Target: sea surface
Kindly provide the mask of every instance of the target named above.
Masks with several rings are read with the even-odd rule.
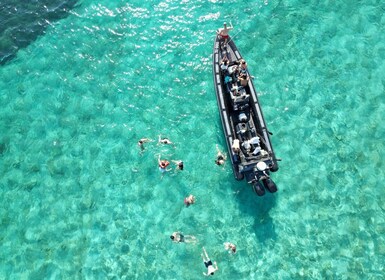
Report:
[[[203,246],[219,268],[212,279],[384,279],[385,269],[385,124],[385,2],[378,0],[316,0],[258,0],[110,1],[106,0],[56,1],[0,1],[0,279],[203,279],[206,269],[200,256]],[[231,35],[249,65],[277,156],[282,159],[279,171],[272,176],[279,189],[277,193],[258,197],[246,183],[234,180],[229,161],[223,167],[215,165],[216,145],[225,152],[225,144],[214,92],[212,73],[212,53],[215,31],[226,22],[234,26]],[[173,169],[162,176],[157,167],[158,155],[163,159],[184,161],[184,171]],[[195,237],[198,243],[173,243],[169,236],[176,230]],[[236,243],[237,254],[230,254],[224,249],[223,242]],[[189,194],[196,195],[196,203],[187,208],[182,201]],[[170,138],[174,145],[158,145],[158,136]],[[151,139],[141,151],[136,142],[143,137]]]

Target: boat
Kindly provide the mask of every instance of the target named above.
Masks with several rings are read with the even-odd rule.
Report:
[[[271,172],[275,172],[279,169],[278,164],[279,159],[276,158],[270,138],[271,134],[267,127],[253,82],[253,77],[251,76],[247,67],[247,62],[242,56],[235,44],[233,39],[227,34],[221,35],[222,28],[217,31],[215,39],[213,53],[213,74],[215,91],[221,120],[228,150],[234,175],[237,180],[246,180],[258,196],[264,195],[266,191],[274,194],[277,190],[277,186],[271,178]],[[226,23],[224,27],[226,30]]]

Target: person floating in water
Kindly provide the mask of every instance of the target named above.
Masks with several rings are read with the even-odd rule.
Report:
[[[214,272],[218,270],[218,267],[216,262],[214,260],[214,263],[211,261],[204,247],[203,248],[203,254],[201,254],[204,264],[207,269],[207,273],[202,272],[206,276],[214,275]]]
[[[158,162],[159,170],[162,174],[163,173],[167,171],[169,171],[172,169],[167,169],[167,165],[168,167],[170,163],[166,160],[162,160],[159,158],[161,158],[160,154],[158,157]]]
[[[173,163],[176,164],[177,168],[176,166],[176,169],[181,170],[185,169],[184,168],[184,164],[183,161],[179,160],[179,161],[172,160]]]
[[[138,142],[138,146],[140,147],[143,152],[144,149],[144,143],[150,142],[151,140],[147,138],[141,138]]]
[[[180,232],[174,232],[170,237],[171,240],[176,243],[180,243],[184,242],[187,243],[193,243],[197,242],[197,240],[195,236],[189,235],[184,235]]]
[[[236,252],[236,247],[233,243],[227,242],[224,243],[225,250],[226,250],[230,253],[231,253],[235,254]]]
[[[194,197],[191,193],[189,196],[184,199],[184,203],[186,206],[187,207],[191,205],[192,204],[194,204],[196,199],[195,196]]]
[[[162,138],[161,135],[159,135],[158,142],[164,144],[174,144],[167,138]]]
[[[226,157],[224,153],[220,151],[220,148],[219,150],[218,145],[216,145],[217,155],[217,159],[216,157],[215,163],[218,165],[223,165],[225,163]]]

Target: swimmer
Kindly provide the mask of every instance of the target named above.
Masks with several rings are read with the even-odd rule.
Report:
[[[226,250],[230,253],[231,253],[235,254],[236,252],[236,246],[233,244],[229,242],[225,242],[224,244],[225,250]]]
[[[171,240],[176,243],[183,243],[181,242],[190,243],[195,243],[197,240],[194,236],[190,235],[184,235],[180,232],[174,232],[170,237]]]
[[[173,163],[176,164],[177,168],[175,169],[182,170],[184,169],[184,165],[183,161],[179,160],[181,161],[178,161],[172,160]]]
[[[187,207],[191,205],[192,204],[194,204],[196,199],[195,196],[194,197],[191,193],[189,196],[184,199],[184,203],[186,206]]]
[[[163,173],[167,171],[169,171],[172,169],[167,169],[167,167],[170,163],[166,160],[161,160],[160,158],[160,154],[158,157],[158,162],[159,170],[162,174]]]
[[[147,138],[141,138],[138,142],[138,146],[140,147],[143,152],[144,149],[144,143],[150,142],[151,140]]]
[[[158,142],[164,144],[174,144],[167,138],[161,138],[161,135],[159,135]]]
[[[203,248],[203,254],[201,254],[204,264],[207,269],[207,273],[202,272],[206,276],[214,275],[214,272],[218,270],[218,267],[216,262],[214,260],[214,263],[211,261],[204,247]]]
[[[220,150],[218,147],[218,145],[216,145],[217,155],[217,159],[215,161],[216,164],[219,165],[223,165],[225,163],[226,157]]]

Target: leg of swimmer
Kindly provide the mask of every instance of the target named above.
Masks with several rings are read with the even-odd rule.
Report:
[[[202,247],[203,249],[203,251],[208,262],[210,260],[208,255],[204,247]]]

